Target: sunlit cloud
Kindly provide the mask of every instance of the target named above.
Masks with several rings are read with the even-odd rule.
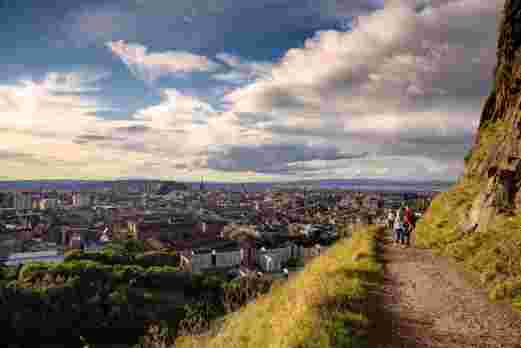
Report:
[[[73,54],[85,54],[85,60],[98,58],[99,68],[63,70],[51,66],[48,73],[17,73],[0,83],[0,132],[3,140],[0,152],[6,175],[14,178],[35,175],[65,177],[110,177],[133,176],[191,178],[202,176],[222,180],[251,179],[346,178],[354,177],[419,178],[454,178],[461,172],[464,155],[472,141],[484,98],[488,94],[495,60],[497,12],[502,1],[462,0],[389,0],[326,1],[298,3],[270,0],[255,2],[217,1],[211,7],[205,0],[169,2],[156,0],[130,4],[116,3],[84,6],[69,13],[60,27],[82,48]],[[256,56],[262,49],[271,51],[270,42],[260,43],[243,56],[240,47],[250,45],[251,36],[257,29],[260,37],[280,30],[281,38],[286,30],[303,32],[302,41],[279,53]],[[250,18],[237,17],[239,13],[256,14]],[[277,8],[289,9],[279,18]],[[118,115],[101,118],[104,112]],[[270,13],[269,22],[260,13]],[[241,39],[236,31],[246,30]]]
[[[149,53],[147,47],[134,43],[127,43],[123,41],[107,42],[106,47],[110,49],[112,53],[122,60],[132,73],[136,77],[150,83],[154,82],[162,76],[176,74],[184,74],[192,72],[207,72],[217,70],[218,64],[205,57],[182,51],[169,51]]]

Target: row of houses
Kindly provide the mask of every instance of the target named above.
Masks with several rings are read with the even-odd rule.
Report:
[[[235,268],[243,266],[251,266],[251,261],[264,272],[277,272],[281,271],[288,261],[293,258],[297,259],[306,260],[314,257],[320,255],[322,247],[318,244],[311,247],[307,246],[300,246],[293,243],[288,243],[284,246],[267,250],[264,246],[259,249],[245,248],[228,248],[228,250],[193,250],[182,253],[181,260],[181,266],[189,271],[197,273],[214,269],[224,269]]]

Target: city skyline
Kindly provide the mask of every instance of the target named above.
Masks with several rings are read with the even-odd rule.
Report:
[[[188,181],[208,180],[226,182],[372,178],[403,180],[453,180],[462,173],[464,155],[469,151],[479,118],[482,105],[492,86],[499,7],[504,1],[460,0],[333,0],[292,2],[277,0],[238,3],[227,0],[174,1],[74,1],[52,6],[29,0],[0,0],[0,62],[5,73],[0,76],[1,180],[44,179],[112,179],[132,177]]]

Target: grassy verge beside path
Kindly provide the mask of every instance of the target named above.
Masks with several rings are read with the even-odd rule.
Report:
[[[182,337],[177,340],[176,347],[181,348],[261,348],[266,347],[289,348],[367,347],[367,331],[369,324],[367,317],[367,300],[369,290],[381,276],[381,265],[377,262],[376,247],[376,238],[380,230],[376,227],[368,227],[355,232],[351,238],[340,240],[323,254],[310,262],[302,272],[286,282],[275,285],[271,291],[226,318],[221,329],[214,336],[198,337]]]
[[[433,201],[428,211],[419,222],[416,229],[416,245],[421,248],[430,249],[442,254],[450,256],[463,265],[470,274],[477,276],[482,286],[488,289],[490,300],[509,300],[517,310],[521,310],[521,215],[515,215],[497,214],[491,221],[486,231],[463,234],[459,226],[464,220],[479,190],[479,184],[467,180],[460,183],[447,192],[439,194]]]

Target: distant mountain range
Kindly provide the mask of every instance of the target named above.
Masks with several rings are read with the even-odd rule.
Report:
[[[248,191],[255,191],[274,188],[306,187],[320,189],[345,189],[365,191],[407,191],[411,192],[426,191],[446,191],[454,182],[432,181],[404,181],[372,179],[353,179],[343,180],[334,179],[330,180],[308,180],[289,182],[226,183],[220,182],[204,182],[205,189],[224,189],[234,191],[241,191],[245,189]],[[0,181],[0,190],[29,190],[48,189],[71,190],[105,188],[110,188],[114,182],[162,181],[156,180],[138,179],[134,178],[127,180],[125,179],[109,181],[81,180],[30,180],[8,181]],[[200,186],[200,182],[182,182],[197,190]]]

